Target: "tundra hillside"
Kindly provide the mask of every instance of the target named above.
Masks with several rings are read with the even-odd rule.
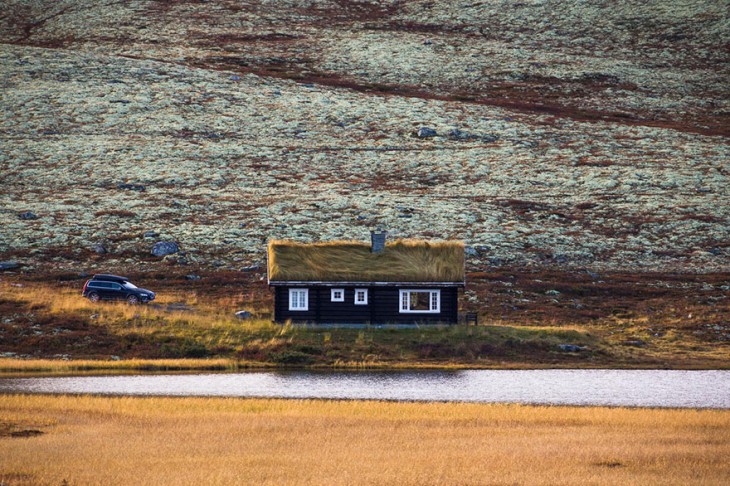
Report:
[[[0,19],[0,81],[2,85],[0,128],[0,259],[16,262],[23,271],[122,269],[141,271],[160,259],[149,254],[155,241],[174,241],[181,250],[165,257],[169,263],[235,270],[262,260],[268,239],[323,240],[364,237],[368,228],[381,225],[395,236],[465,239],[471,267],[554,267],[569,271],[729,272],[730,268],[730,188],[727,163],[730,64],[726,44],[730,19],[726,2],[709,0],[674,5],[663,1],[505,2],[427,1],[155,1],[27,0],[5,2]]]

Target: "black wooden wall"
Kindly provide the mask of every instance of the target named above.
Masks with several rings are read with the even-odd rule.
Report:
[[[399,289],[412,287],[356,287],[368,289],[368,305],[354,305],[354,287],[342,287],[345,291],[345,302],[331,302],[331,287],[309,287],[308,311],[289,311],[289,287],[275,286],[275,322],[283,322],[287,320],[326,323],[367,323],[376,324],[399,323],[456,323],[458,316],[458,287],[441,287],[440,314],[405,314],[399,312]]]

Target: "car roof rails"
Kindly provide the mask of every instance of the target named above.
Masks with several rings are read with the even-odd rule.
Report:
[[[99,280],[121,282],[129,281],[129,278],[121,276],[114,275],[108,274],[97,274],[92,277],[92,279],[97,280]]]

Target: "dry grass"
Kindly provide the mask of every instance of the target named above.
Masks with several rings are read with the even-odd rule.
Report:
[[[387,243],[384,251],[380,253],[372,253],[369,244],[355,241],[342,241],[308,244],[277,240],[273,240],[268,245],[269,278],[273,281],[287,280],[304,281],[399,281],[464,282],[464,244],[459,241],[446,241],[398,240]]]
[[[133,280],[160,292],[152,305],[134,306],[117,303],[92,304],[79,295],[83,281],[59,282],[0,282],[0,352],[11,359],[0,359],[0,374],[29,373],[126,372],[132,370],[223,370],[254,367],[295,366],[350,368],[632,368],[727,369],[729,365],[725,302],[708,306],[698,299],[713,303],[723,290],[688,293],[684,287],[671,288],[609,280],[600,285],[540,273],[532,277],[501,275],[470,280],[464,308],[480,312],[480,326],[426,326],[415,329],[324,329],[271,324],[270,298],[264,282],[249,283],[209,277],[200,284],[177,280],[151,282],[151,275]],[[503,308],[517,303],[515,297],[532,301],[527,307],[509,314]],[[568,343],[587,348],[581,353],[562,352],[558,345]],[[698,285],[722,285],[726,278],[704,276]],[[235,310],[252,310],[253,318],[242,320],[234,316]],[[560,289],[559,301],[547,293],[548,289]],[[570,302],[585,304],[582,311]]]
[[[118,373],[140,371],[183,371],[202,370],[231,371],[254,366],[254,364],[231,359],[136,359],[114,360],[74,360],[40,359],[27,360],[6,358],[0,360],[0,376],[20,375],[30,373],[36,374],[41,373],[54,374],[58,373],[101,372],[106,373],[111,372]]]
[[[0,397],[0,481],[4,484],[164,484],[395,484],[402,485],[445,484],[451,485],[488,484],[726,484],[730,478],[730,411],[714,411],[555,407],[504,405],[264,400],[209,398],[119,398],[17,395]],[[27,437],[10,437],[37,429],[44,434]]]

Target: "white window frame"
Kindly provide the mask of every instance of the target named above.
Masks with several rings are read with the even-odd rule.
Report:
[[[440,313],[440,297],[441,293],[440,289],[399,289],[399,313],[406,313],[431,314],[436,314]],[[422,293],[429,292],[430,294],[429,298],[430,310],[410,310],[410,294],[413,292],[417,292]]]
[[[354,298],[354,304],[357,305],[367,305],[368,303],[368,289],[361,288],[357,288],[355,289]],[[363,291],[364,295],[364,301],[358,301],[358,293]]]
[[[345,300],[345,290],[342,288],[335,288],[331,289],[331,301],[334,302],[344,302]],[[334,295],[338,292],[340,293],[340,297],[338,298]]]
[[[308,289],[296,288],[289,288],[289,311],[308,311]],[[303,293],[304,298],[303,299],[303,306],[300,306],[300,301],[299,297],[294,297],[299,295]]]

